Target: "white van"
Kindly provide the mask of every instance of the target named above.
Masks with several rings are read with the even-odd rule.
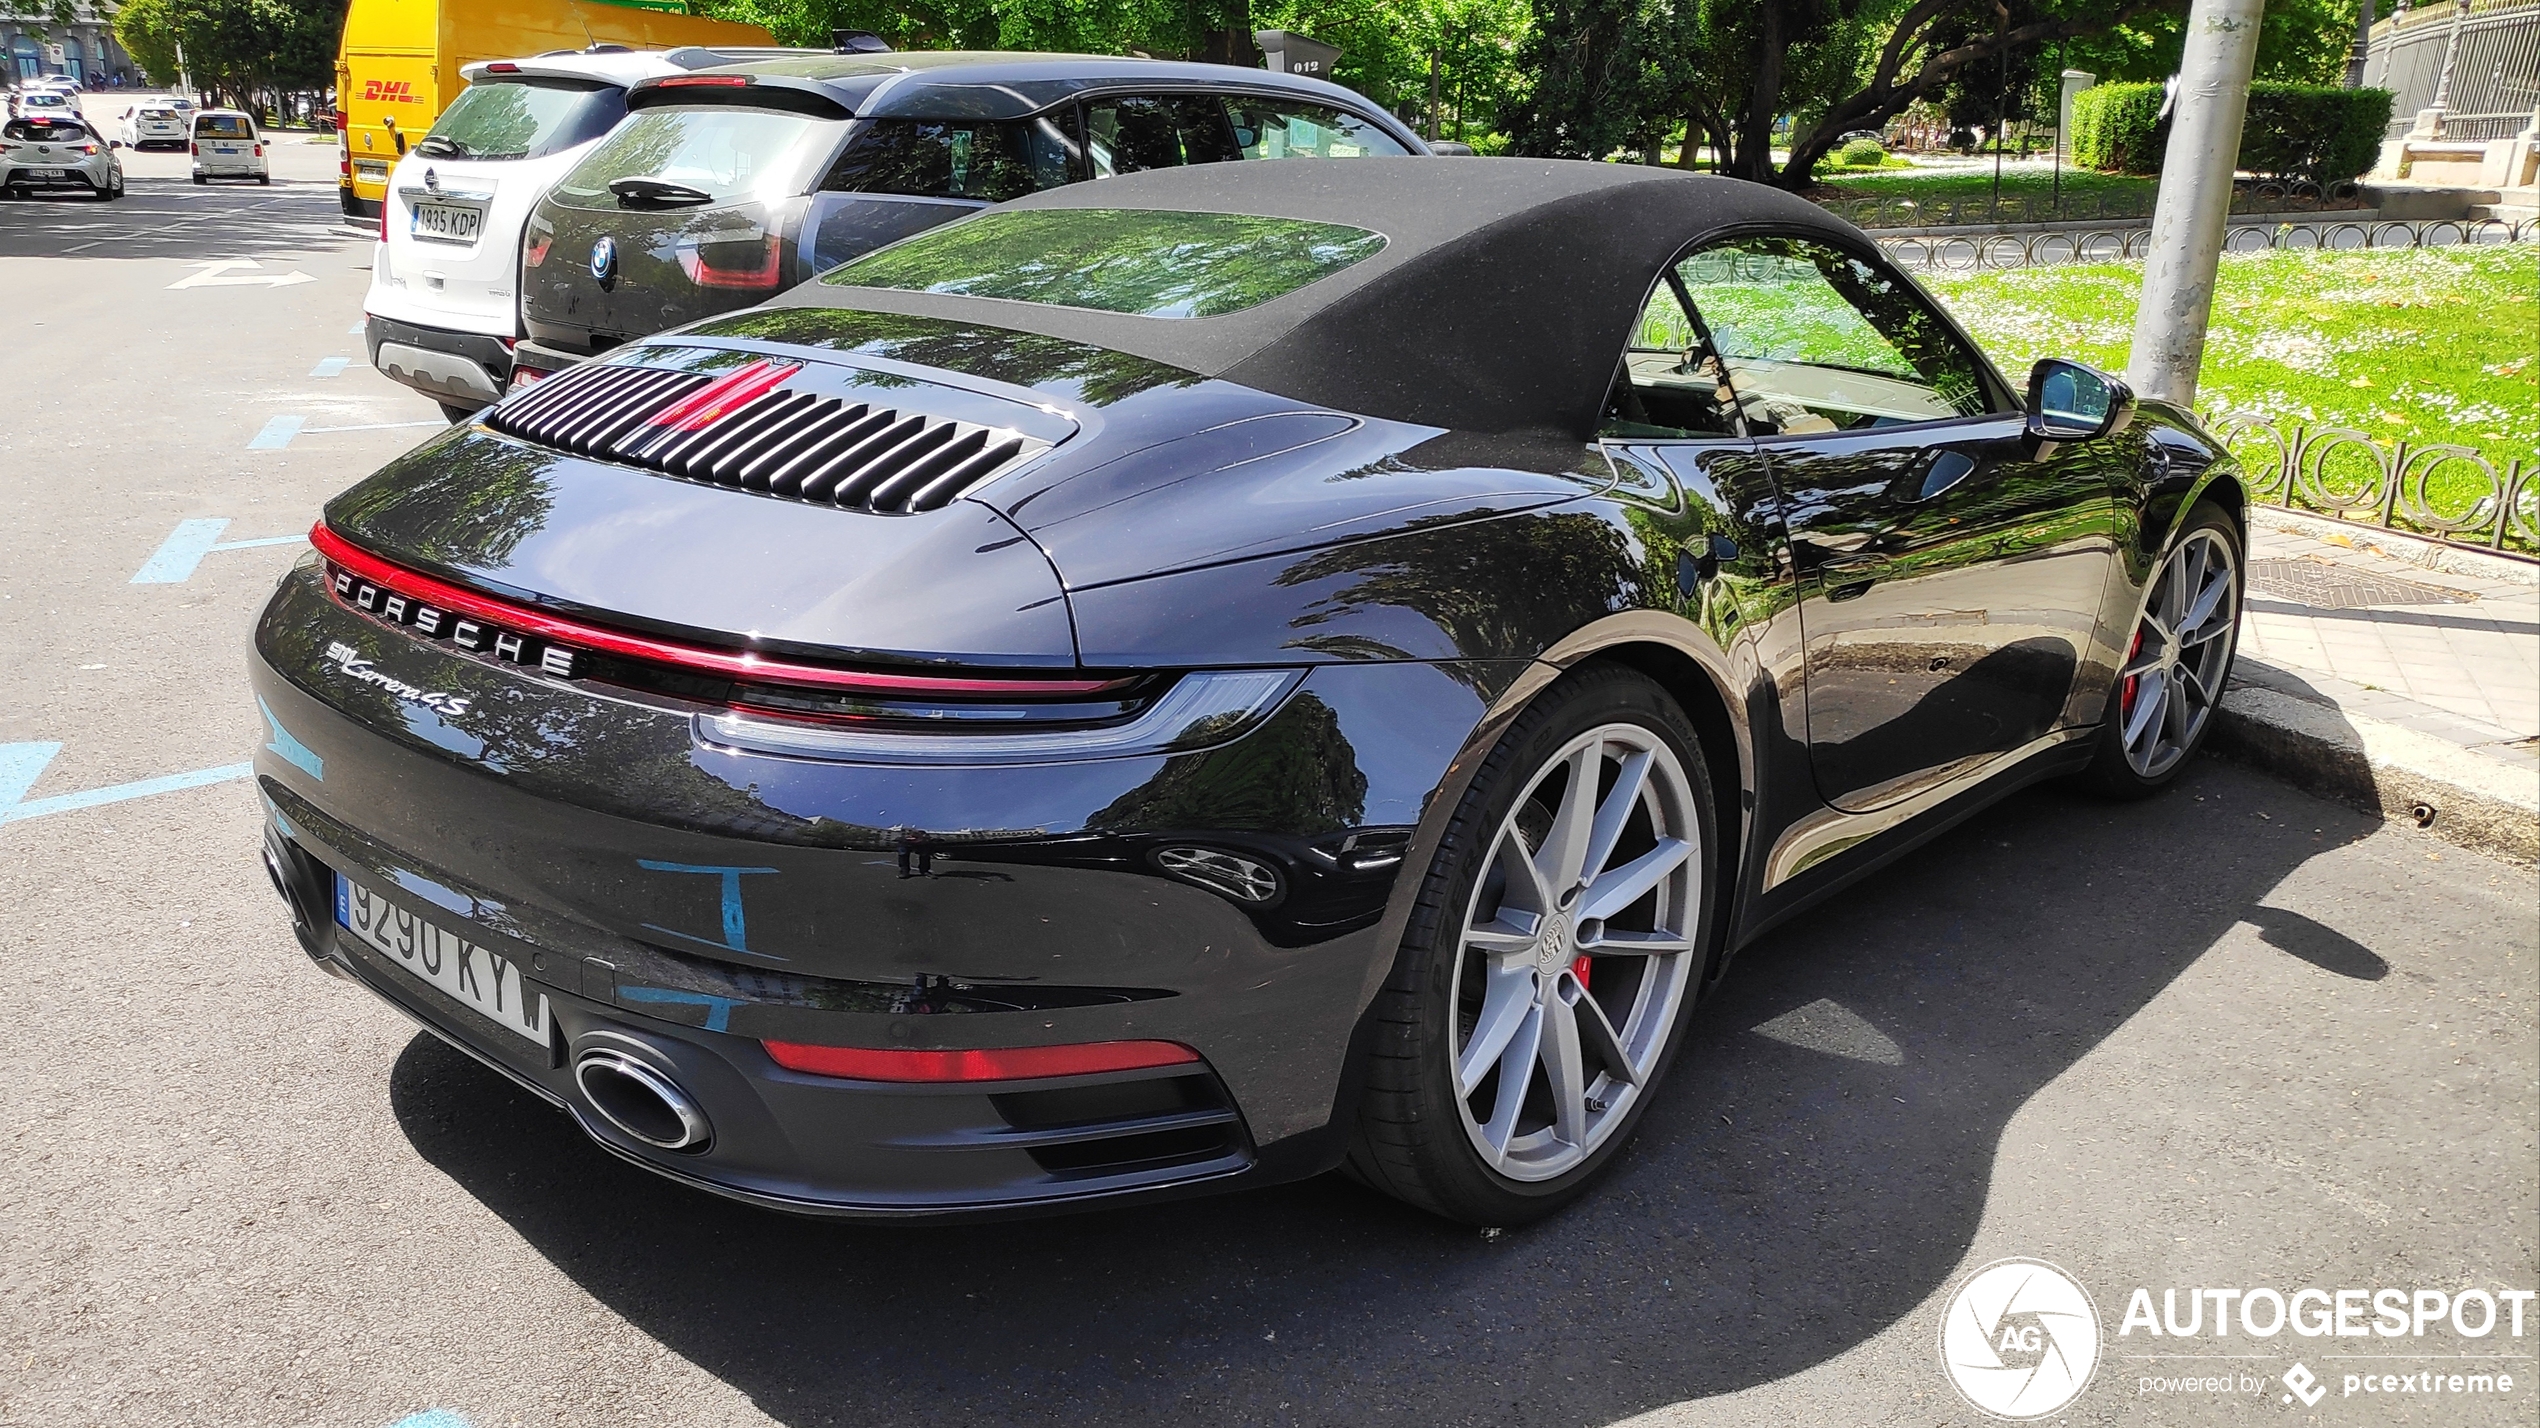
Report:
[[[253,118],[244,112],[232,110],[202,110],[192,120],[192,180],[200,186],[212,178],[251,178],[264,185],[271,182],[264,141]]]
[[[796,51],[758,49],[629,51],[612,47],[598,52],[559,52],[532,58],[468,63],[461,71],[469,85],[392,169],[382,209],[371,285],[364,302],[367,340],[374,365],[387,376],[435,399],[454,421],[499,398],[509,382],[519,327],[521,234],[534,203],[625,116],[625,89],[641,79]]]

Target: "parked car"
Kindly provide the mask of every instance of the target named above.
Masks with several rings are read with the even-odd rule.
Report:
[[[253,117],[239,110],[199,110],[192,119],[192,180],[199,186],[214,178],[251,178],[261,184],[271,184],[270,171],[264,141]]]
[[[519,329],[521,230],[535,201],[625,116],[625,89],[640,79],[731,63],[740,53],[691,48],[674,51],[571,53],[472,63],[464,71],[468,86],[394,168],[379,215],[379,249],[364,306],[371,361],[387,376],[436,399],[455,420],[499,397],[509,381]]]
[[[687,1185],[783,1210],[882,1217],[1063,1207],[1260,1185],[1334,1168],[1451,1218],[1507,1226],[1559,1208],[1614,1160],[1663,1084],[1694,1005],[1767,929],[2018,787],[2063,774],[2124,798],[2169,786],[2205,741],[2232,664],[2247,518],[2239,468],[2192,415],[2070,361],[2040,361],[2021,390],[1860,230],[1778,189],[1634,164],[1402,159],[1167,169],[1037,192],[860,257],[768,303],[634,343],[512,395],[335,498],[257,623],[252,661],[269,863],[306,951],[567,1113],[607,1149]]]
[[[12,116],[63,116],[79,118],[79,111],[73,98],[67,93],[56,88],[30,87],[21,90],[12,97],[10,112]]]
[[[1225,66],[1089,56],[946,53],[854,54],[759,62],[645,81],[628,92],[629,118],[538,202],[524,235],[521,366],[529,376],[558,369],[636,337],[751,303],[870,249],[1003,200],[1086,180],[1184,163],[1426,154],[1426,145],[1398,121],[1357,94],[1322,81]]]
[[[62,117],[41,110],[0,123],[0,194],[17,199],[39,190],[80,189],[103,201],[121,198],[125,191],[125,177],[115,147],[76,116]]]
[[[120,117],[120,137],[124,146],[137,151],[159,145],[183,149],[190,141],[191,133],[188,116],[171,104],[152,101],[128,106]]]

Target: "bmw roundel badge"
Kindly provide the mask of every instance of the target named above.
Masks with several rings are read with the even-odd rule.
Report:
[[[592,247],[589,266],[594,279],[605,285],[613,278],[616,265],[616,251],[613,239],[607,236],[602,236],[596,240]]]

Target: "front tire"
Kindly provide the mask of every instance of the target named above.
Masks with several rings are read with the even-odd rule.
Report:
[[[1648,678],[1623,667],[1595,667],[1559,681],[1516,721],[1477,773],[1428,868],[1392,975],[1379,995],[1368,1083],[1346,1169],[1362,1182],[1445,1217],[1483,1225],[1524,1224],[1577,1199],[1620,1149],[1673,1057],[1698,986],[1718,901],[1712,869],[1716,808],[1698,736],[1668,693]]]
[[[2239,528],[2219,505],[2199,502],[2155,575],[2110,694],[2092,763],[2082,776],[2085,786],[2120,800],[2146,797],[2176,781],[2209,736],[2236,656],[2236,635],[2244,590],[2242,537]]]

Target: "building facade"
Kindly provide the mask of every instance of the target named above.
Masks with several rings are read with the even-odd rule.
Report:
[[[110,87],[119,79],[126,87],[143,83],[141,71],[116,41],[112,26],[112,7],[81,2],[72,21],[65,25],[25,16],[0,16],[0,56],[9,65],[5,77],[17,83],[50,73],[69,75],[89,88]]]

